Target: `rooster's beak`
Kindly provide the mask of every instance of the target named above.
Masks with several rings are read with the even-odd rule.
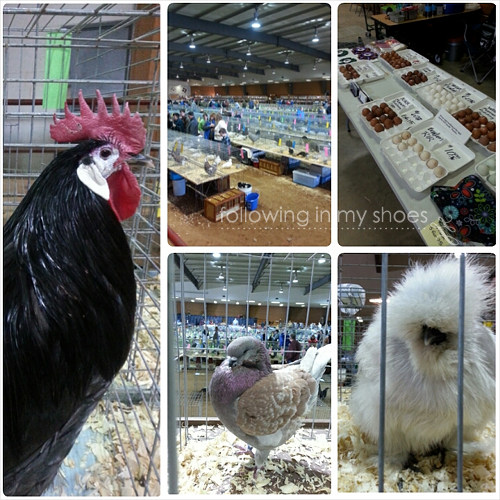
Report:
[[[155,169],[155,166],[152,160],[148,158],[144,155],[139,153],[139,154],[131,156],[126,160],[126,162],[132,170],[133,169],[146,168],[151,169]]]

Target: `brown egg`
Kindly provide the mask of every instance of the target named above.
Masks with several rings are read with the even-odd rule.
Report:
[[[395,112],[392,110],[391,110],[387,113],[389,118],[393,119],[397,116]]]
[[[496,131],[494,130],[490,131],[489,131],[487,135],[488,139],[492,142],[496,141]]]
[[[362,111],[362,115],[366,117],[370,111],[368,108],[363,108]]]
[[[379,119],[377,118],[372,118],[374,119],[370,120],[370,125],[373,127],[379,123]]]
[[[482,145],[485,146],[487,146],[489,143],[490,142],[487,136],[488,135],[485,135],[481,136],[478,142]]]
[[[378,133],[383,131],[384,130],[384,126],[382,124],[378,123],[379,124],[375,125],[374,130]]]
[[[481,126],[479,130],[481,134],[482,135],[484,136],[488,134],[488,130],[486,126]]]
[[[457,112],[457,116],[460,118],[464,118],[466,115],[465,111],[463,110],[461,110]]]
[[[375,105],[373,105],[371,109],[372,113],[376,114],[375,113],[375,111],[379,109],[379,106]]]
[[[480,116],[478,112],[473,112],[471,115],[474,120],[480,119],[479,118]]]
[[[472,109],[468,108],[467,109],[466,107],[465,112],[467,115],[471,115],[473,113]]]
[[[341,66],[340,65],[339,70],[341,73],[345,73],[346,72],[346,68],[345,66]]]
[[[495,130],[496,126],[495,122],[487,122],[486,126],[488,130],[491,130],[489,131]]]
[[[496,142],[492,142],[494,143],[490,143],[487,147],[488,150],[494,152],[496,152]]]
[[[388,105],[386,102],[382,102],[380,105],[380,108],[384,109],[389,106]]]
[[[393,119],[394,126],[395,124],[396,126],[401,124],[402,123],[402,119],[398,116],[395,116]]]
[[[479,129],[474,129],[472,132],[472,137],[477,140],[478,139],[481,137],[481,133],[480,133]]]
[[[474,128],[472,124],[473,123],[466,123],[465,126],[467,129],[468,130],[472,132],[473,128]]]
[[[375,116],[380,117],[383,113],[382,108],[381,110],[378,106],[377,108],[374,112]]]
[[[473,119],[472,124],[474,128],[479,128],[480,126],[480,124],[479,120],[474,120]]]
[[[393,127],[393,122],[390,118],[386,118],[388,119],[385,119],[383,123],[384,123],[384,127],[387,129],[389,129]]]
[[[484,116],[480,116],[479,119],[479,123],[483,125],[486,125],[488,121],[486,117]]]

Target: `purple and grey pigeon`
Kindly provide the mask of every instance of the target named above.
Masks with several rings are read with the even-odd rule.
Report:
[[[265,463],[270,451],[286,442],[301,427],[303,418],[316,404],[319,381],[332,357],[333,349],[330,344],[318,349],[313,347],[309,348],[299,364],[290,365],[278,370],[272,370],[268,351],[262,341],[246,335],[235,340],[228,346],[226,359],[215,371],[209,386],[209,392],[212,405],[218,417],[228,430],[255,449],[255,473]]]

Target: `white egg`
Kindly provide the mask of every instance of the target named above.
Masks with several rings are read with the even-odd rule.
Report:
[[[409,138],[407,142],[409,146],[414,146],[417,142],[417,141],[414,137],[410,137],[412,138]]]
[[[476,169],[479,174],[485,177],[488,176],[489,172],[489,168],[488,168],[487,164],[483,163],[479,165],[478,165]]]
[[[489,183],[495,186],[496,186],[496,174],[494,173],[490,175],[487,180],[488,180]]]
[[[413,151],[417,153],[421,153],[423,150],[423,145],[421,144],[417,144],[413,146]]]
[[[489,158],[486,162],[486,166],[487,165],[489,170],[495,170],[496,164],[496,162],[494,156],[493,158]]]
[[[449,94],[448,94],[445,96],[447,101],[451,101],[452,100],[452,96]]]
[[[435,107],[440,107],[441,102],[440,101],[439,99],[435,99],[432,101],[432,105]]]
[[[402,143],[398,144],[398,149],[399,151],[403,151],[407,150],[408,147],[406,143],[404,142],[400,142]]]
[[[434,175],[438,178],[444,177],[446,174],[447,173],[445,169],[441,166],[438,166],[433,169],[433,171]]]
[[[445,96],[447,95],[447,91],[443,89],[444,90],[441,90],[440,94],[441,96]]]
[[[401,143],[402,140],[400,135],[397,135],[392,138],[392,142],[395,144],[397,144]]]
[[[410,138],[411,137],[411,133],[408,131],[404,131],[401,135],[402,139],[406,140]]]
[[[437,86],[436,84],[436,88],[439,92],[440,91],[442,90],[442,86],[438,84]]]
[[[457,104],[458,104],[459,100],[455,97],[452,98],[452,103]]]

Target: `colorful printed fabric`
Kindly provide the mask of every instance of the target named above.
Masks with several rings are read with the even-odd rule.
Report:
[[[453,237],[463,243],[473,242],[489,246],[495,245],[496,223],[496,203],[494,195],[488,190],[477,176],[469,175],[463,179],[455,186],[434,186],[431,190],[431,198],[440,210],[448,228]]]

